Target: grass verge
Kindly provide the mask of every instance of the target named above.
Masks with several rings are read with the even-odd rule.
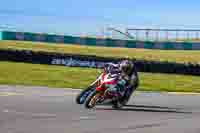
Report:
[[[82,88],[80,89],[86,88],[88,84],[94,80],[98,74],[97,69],[85,68],[75,68],[59,66],[54,66],[34,64],[21,63],[9,62],[0,62],[0,84],[6,85],[17,85],[40,86],[57,87],[64,88]],[[140,77],[140,85],[139,90],[150,91],[162,91],[185,92],[200,92],[200,77],[194,76],[177,75],[171,74],[161,74],[143,73],[139,73]]]
[[[65,53],[74,54],[91,55],[95,55],[105,57],[113,57],[117,58],[122,57],[127,57],[139,59],[143,59],[155,61],[166,61],[184,63],[184,62],[199,63],[200,55],[200,51],[196,51],[192,50],[191,51],[179,50],[155,50],[143,49],[117,48],[103,47],[83,46],[79,45],[61,44],[57,45],[50,43],[29,42],[19,41],[0,41],[0,49],[23,49],[37,51],[45,51],[52,52]]]

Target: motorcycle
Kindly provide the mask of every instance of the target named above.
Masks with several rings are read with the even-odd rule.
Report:
[[[117,73],[112,73],[104,69],[103,73],[100,75],[93,85],[92,89],[89,89],[84,92],[83,92],[80,94],[85,93],[82,96],[87,94],[87,96],[83,98],[85,98],[85,102],[81,101],[82,105],[84,102],[85,107],[89,109],[94,108],[98,103],[102,103],[107,100],[111,100],[112,105],[113,103],[113,108],[120,108],[127,104],[128,100],[129,102],[130,97],[133,92],[133,89],[129,88],[125,88],[125,90],[124,94],[120,99],[114,100],[117,96],[114,94],[107,93],[107,86],[110,85],[115,85],[117,82],[119,78],[119,74]],[[91,91],[88,91],[89,90]]]

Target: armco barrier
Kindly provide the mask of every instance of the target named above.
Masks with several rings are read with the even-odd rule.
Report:
[[[39,64],[60,65],[68,66],[81,67],[87,67],[100,68],[106,63],[112,62],[115,63],[122,59],[112,58],[102,57],[92,56],[80,55],[66,54],[56,53],[40,52],[36,52],[25,50],[2,50],[1,48],[0,53],[0,61],[13,61],[20,62],[35,63]],[[200,75],[200,65],[196,64],[182,64],[171,62],[159,62],[155,61],[137,60],[133,60],[135,63],[137,69],[142,72],[163,73],[172,73],[181,74],[196,75]]]
[[[122,40],[106,38],[101,38],[81,37],[67,36],[59,35],[43,34],[39,33],[19,32],[3,31],[2,34],[2,39],[5,40],[17,40],[34,41],[55,43],[74,44],[85,45],[94,46],[98,46],[117,47],[136,48],[155,49],[174,50],[200,50],[200,43],[196,42],[197,43],[185,42],[158,42],[142,41],[126,40]]]
[[[0,40],[2,40],[2,32],[0,30]]]

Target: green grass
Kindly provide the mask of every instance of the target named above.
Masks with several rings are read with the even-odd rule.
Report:
[[[46,51],[50,52],[67,53],[77,54],[88,55],[94,55],[106,57],[117,57],[115,58],[124,57],[129,57],[139,59],[143,59],[157,61],[168,61],[184,63],[183,62],[199,63],[200,55],[200,51],[196,51],[172,50],[158,50],[138,49],[118,48],[98,47],[74,45],[66,44],[61,44],[57,45],[49,43],[30,42],[16,41],[0,41],[0,49],[24,49],[36,51]]]
[[[79,88],[83,89],[91,82],[95,79],[99,72],[95,69],[87,68],[75,68],[59,66],[54,66],[34,64],[21,63],[7,62],[0,62],[0,84],[6,85],[16,85],[39,86],[57,87],[62,88]],[[194,76],[175,75],[171,74],[159,74],[143,73],[139,73],[140,77],[141,84],[140,85],[139,90],[152,91],[177,91],[186,92],[200,92],[200,77]]]

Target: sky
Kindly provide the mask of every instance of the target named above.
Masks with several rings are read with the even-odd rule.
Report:
[[[130,28],[196,28],[200,29],[200,19],[199,15],[200,11],[200,1],[196,0],[192,0],[188,1],[184,0],[55,0],[2,0],[0,6],[0,27],[9,27],[15,29],[26,31],[41,32],[63,33],[66,34],[86,34],[90,35],[97,34],[101,34],[106,27],[114,27],[119,29]]]

